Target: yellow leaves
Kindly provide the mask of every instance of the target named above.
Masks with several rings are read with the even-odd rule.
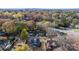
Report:
[[[23,17],[23,14],[19,12],[13,15],[15,18],[19,18]]]
[[[22,44],[24,43],[17,45],[15,49],[15,51],[25,51],[29,50],[29,46],[26,44]]]

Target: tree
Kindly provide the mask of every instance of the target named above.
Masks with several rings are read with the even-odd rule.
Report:
[[[8,33],[14,33],[15,31],[15,22],[13,21],[8,21],[2,24],[2,28]]]
[[[22,20],[23,16],[24,15],[20,12],[19,12],[15,14],[14,13],[13,18],[17,19]]]
[[[24,28],[21,33],[21,38],[23,39],[27,39],[28,35],[28,33],[26,29]]]
[[[72,22],[74,28],[75,26],[76,25],[79,23],[79,20],[77,19],[73,19]]]
[[[29,50],[29,46],[26,44],[20,43],[20,46],[17,45],[15,48],[15,51],[28,51]]]
[[[21,32],[24,28],[28,31],[29,31],[29,28],[23,23],[20,22],[22,21],[16,23],[16,34],[20,34]]]

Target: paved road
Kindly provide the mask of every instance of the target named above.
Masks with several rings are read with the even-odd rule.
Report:
[[[69,34],[79,35],[79,32],[74,32],[74,31],[70,29],[71,30],[67,30],[55,29],[56,28],[52,29],[52,30],[61,32]]]

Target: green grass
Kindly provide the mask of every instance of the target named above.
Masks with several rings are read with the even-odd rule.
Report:
[[[79,32],[79,29],[72,29],[72,31],[77,32]]]

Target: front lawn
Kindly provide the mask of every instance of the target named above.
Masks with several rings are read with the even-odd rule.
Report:
[[[72,31],[77,32],[79,32],[79,29],[72,29]]]

